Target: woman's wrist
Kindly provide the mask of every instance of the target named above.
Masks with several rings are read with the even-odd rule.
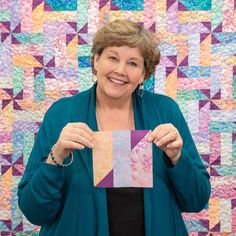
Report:
[[[65,158],[60,158],[58,153],[56,151],[56,144],[54,144],[51,149],[47,159],[46,162],[46,163],[55,165],[61,167],[69,166],[73,161],[73,153],[71,152],[70,151],[69,155],[71,159],[71,161],[67,164],[63,164],[63,162]]]

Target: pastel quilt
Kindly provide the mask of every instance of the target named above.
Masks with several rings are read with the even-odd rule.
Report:
[[[152,155],[152,143],[147,140],[148,135],[150,131],[148,130],[133,130],[131,131],[105,131],[95,132],[96,144],[93,150],[93,163],[94,185],[96,187],[104,187],[102,188],[111,187],[153,187],[153,178]]]

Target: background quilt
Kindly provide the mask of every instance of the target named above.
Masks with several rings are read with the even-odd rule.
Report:
[[[153,164],[152,147],[152,142],[148,141],[149,130],[134,130],[130,131],[126,130],[119,130],[115,131],[105,131],[95,132],[96,144],[92,151],[93,155],[93,172],[94,186],[99,187],[153,187],[153,169],[152,162]]]
[[[108,21],[117,18],[126,18],[142,23],[159,37],[162,58],[154,76],[145,83],[145,88],[156,93],[161,93],[172,97],[177,101],[189,125],[192,134],[205,165],[211,176],[212,192],[208,206],[198,214],[184,214],[185,221],[191,236],[203,236],[236,235],[236,82],[236,0],[86,0],[0,0],[0,166],[1,175],[0,184],[0,235],[37,235],[38,228],[30,224],[22,215],[17,205],[17,186],[23,172],[43,115],[51,104],[60,97],[72,95],[86,89],[92,84],[90,68],[90,53],[92,38],[97,29]]]

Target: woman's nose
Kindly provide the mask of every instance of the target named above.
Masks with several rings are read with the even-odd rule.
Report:
[[[120,62],[121,63],[118,63],[116,68],[115,71],[117,73],[121,75],[125,75],[126,74],[125,69],[125,64]]]

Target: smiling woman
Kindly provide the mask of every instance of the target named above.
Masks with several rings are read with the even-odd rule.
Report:
[[[46,113],[38,134],[24,174],[18,188],[18,196],[20,209],[31,222],[41,226],[40,235],[47,236],[128,236],[132,235],[139,236],[188,236],[181,212],[197,212],[204,208],[210,196],[210,190],[209,175],[202,163],[185,120],[176,102],[167,96],[151,93],[140,89],[144,81],[155,71],[155,66],[160,62],[160,53],[154,36],[147,30],[136,23],[125,20],[114,20],[96,32],[93,42],[91,61],[93,73],[97,79],[95,84],[89,89],[74,96],[61,99],[53,104]],[[93,183],[92,154],[92,149],[96,144],[95,131],[105,131],[108,130],[151,130],[148,137],[149,142],[153,142],[153,188],[95,188]]]
[[[105,103],[113,99],[118,99],[123,100],[122,103],[125,101],[129,103],[131,102],[131,95],[138,85],[143,83],[145,75],[144,61],[139,49],[140,48],[133,48],[126,46],[122,46],[118,47],[114,46],[112,47],[108,47],[104,49],[101,55],[96,54],[94,61],[94,69],[96,72],[98,82],[97,89],[97,100],[103,99]]]

